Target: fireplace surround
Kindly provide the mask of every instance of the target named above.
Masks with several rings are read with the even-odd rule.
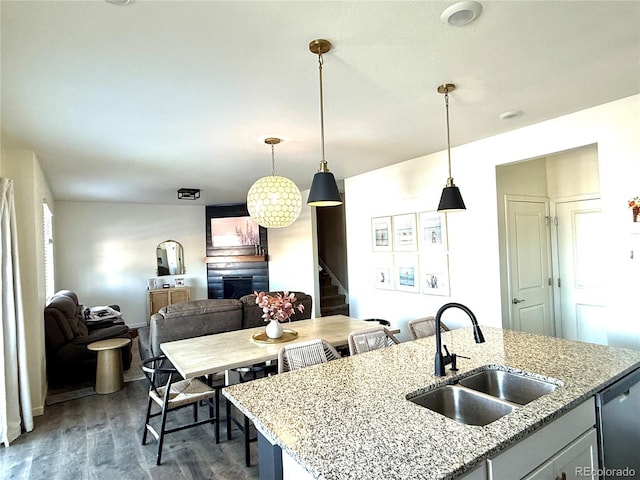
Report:
[[[267,229],[259,226],[257,234],[245,235],[243,231],[238,232],[238,245],[233,245],[234,241],[229,239],[229,233],[233,236],[234,232],[232,227],[230,232],[218,232],[212,231],[219,224],[224,223],[211,219],[229,219],[232,225],[234,218],[238,219],[239,230],[243,230],[250,218],[245,204],[234,205],[206,206],[206,253],[208,298],[212,299],[233,298],[237,299],[254,291],[269,291],[269,280],[267,245]],[[241,244],[247,237],[250,244]],[[219,242],[219,238],[223,238],[223,243]]]

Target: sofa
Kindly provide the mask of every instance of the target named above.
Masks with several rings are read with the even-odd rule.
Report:
[[[70,384],[94,378],[96,372],[97,352],[89,350],[87,346],[91,343],[102,340],[114,338],[131,338],[128,327],[121,321],[115,320],[102,320],[98,322],[87,322],[83,314],[83,306],[79,303],[77,294],[69,290],[60,290],[48,300],[44,310],[45,334],[45,344],[47,367],[47,375],[49,382],[55,385],[62,384]],[[129,368],[132,360],[131,349],[131,344],[121,349],[123,366],[125,370]]]
[[[262,309],[255,304],[256,297],[252,293],[237,299],[213,299],[193,300],[174,304],[161,308],[158,313],[151,316],[149,326],[138,329],[138,343],[140,356],[143,361],[147,359],[161,354],[160,344],[165,342],[184,339],[236,330],[265,326]],[[305,307],[303,312],[298,311],[291,317],[291,321],[296,321],[311,318],[312,312],[312,297],[301,292],[293,292],[297,298],[296,305],[300,303]],[[278,292],[267,292],[272,296]]]

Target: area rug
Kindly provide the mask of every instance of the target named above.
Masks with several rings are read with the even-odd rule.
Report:
[[[141,369],[141,362],[138,345],[138,339],[134,337],[132,340],[132,346],[131,351],[132,355],[132,359],[130,367],[128,370],[124,371],[124,379],[125,383],[138,380],[144,379],[146,378],[143,371]]]
[[[96,394],[94,381],[87,381],[76,384],[64,385],[49,385],[46,401],[46,405],[52,405],[89,396]],[[144,379],[145,376],[140,367],[141,363],[139,352],[137,338],[132,338],[132,361],[129,369],[124,372],[124,379],[125,383]]]
[[[46,405],[48,406],[84,397],[90,396],[96,394],[95,387],[91,384],[80,384],[78,385],[72,385],[49,388],[46,400]]]

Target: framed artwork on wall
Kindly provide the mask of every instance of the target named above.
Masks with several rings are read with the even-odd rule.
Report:
[[[418,254],[397,254],[395,257],[395,272],[396,290],[415,293],[419,293],[419,286],[420,278],[419,273]]]
[[[392,251],[391,222],[391,217],[386,217],[382,217],[372,218],[371,222],[372,238],[372,245],[373,251]]]
[[[420,282],[423,294],[449,296],[450,290],[448,259],[448,246],[446,216],[436,210],[418,213],[419,231],[420,269],[421,275]]]
[[[390,254],[376,254],[374,257],[374,267],[373,272],[374,286],[379,289],[392,290],[394,286],[393,256]]]
[[[238,247],[260,245],[259,225],[249,216],[242,217],[211,218],[210,223],[212,242],[212,248],[221,248]]]
[[[392,222],[394,235],[393,239],[394,245],[394,251],[415,251],[417,243],[416,218],[416,214],[412,213],[393,216]]]
[[[448,267],[448,258],[446,254],[436,256],[420,254],[420,265],[422,293],[429,295],[450,296],[450,289]]]
[[[428,248],[432,246],[446,246],[447,242],[446,223],[446,216],[443,214],[436,211],[420,212],[419,215],[419,244],[421,249]]]

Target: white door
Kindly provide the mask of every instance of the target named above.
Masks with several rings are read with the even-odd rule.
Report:
[[[603,252],[606,248],[604,238],[599,199],[560,203],[556,204],[558,245],[558,257],[561,304],[561,322],[562,334],[564,338],[602,344],[607,344],[607,330],[605,318]]]
[[[507,222],[507,250],[509,277],[509,291],[511,304],[510,317],[510,325],[511,329],[551,336],[555,336],[555,324],[553,316],[553,292],[551,284],[550,230],[548,225],[549,209],[548,199],[523,200],[508,199],[506,216]]]

